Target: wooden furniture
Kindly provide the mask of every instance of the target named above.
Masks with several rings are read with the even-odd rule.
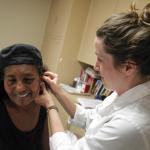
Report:
[[[94,65],[96,60],[94,44],[94,40],[96,35],[96,31],[103,23],[106,19],[114,13],[125,12],[129,11],[132,0],[92,0],[91,3],[87,19],[86,24],[83,35],[82,40],[80,47],[79,53],[77,58],[78,60],[79,61],[90,65]],[[136,4],[136,8],[140,9],[144,7],[149,1],[150,0],[134,0]]]

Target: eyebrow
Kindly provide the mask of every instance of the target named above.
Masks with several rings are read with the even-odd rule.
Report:
[[[97,57],[103,59],[101,58],[105,58],[99,53],[96,53],[95,51],[95,53]]]
[[[8,75],[10,74],[6,75],[3,76],[10,78],[15,77],[14,75]]]
[[[36,75],[29,73],[23,74],[24,77],[28,77],[26,76],[31,77],[35,76]],[[15,75],[9,74],[7,75],[4,76],[6,77],[15,77]]]

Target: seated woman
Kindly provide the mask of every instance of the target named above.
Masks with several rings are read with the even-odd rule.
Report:
[[[49,149],[48,138],[48,131],[46,110],[42,107],[34,102],[35,97],[36,97],[40,90],[41,78],[43,74],[44,69],[41,55],[39,50],[31,45],[21,44],[15,44],[0,51],[0,111],[0,149],[7,150],[45,150]]]

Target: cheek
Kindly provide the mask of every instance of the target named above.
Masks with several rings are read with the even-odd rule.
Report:
[[[35,81],[30,88],[31,88],[32,91],[35,92],[39,91],[40,87],[40,83],[42,83],[38,80],[39,81]]]
[[[11,93],[12,89],[7,83],[7,82],[4,81],[4,91],[5,89],[6,93],[10,94],[8,93]]]
[[[116,72],[110,67],[106,66],[102,66],[101,69],[101,75],[107,80],[113,80],[115,78],[116,74]]]
[[[99,64],[99,70],[102,76],[102,74],[105,75],[103,74],[107,74],[108,69],[107,68],[105,65],[101,64],[100,66]]]

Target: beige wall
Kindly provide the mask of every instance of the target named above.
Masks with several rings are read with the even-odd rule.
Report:
[[[41,48],[42,43],[45,32],[46,23],[47,23],[48,16],[50,5],[51,0],[0,0],[0,48],[1,48],[14,43],[27,43],[32,44],[38,47],[39,48]]]

